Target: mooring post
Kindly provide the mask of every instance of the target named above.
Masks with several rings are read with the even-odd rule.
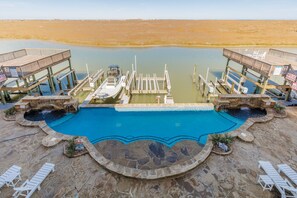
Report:
[[[192,77],[192,83],[196,83],[196,63],[194,66]]]

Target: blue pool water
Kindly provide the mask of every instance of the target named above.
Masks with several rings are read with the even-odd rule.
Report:
[[[206,111],[144,111],[122,112],[117,111],[113,108],[81,108],[77,114],[69,114],[55,121],[47,121],[48,125],[56,131],[62,133],[71,135],[84,136],[88,137],[91,142],[95,143],[106,140],[117,140],[124,143],[128,143],[140,140],[153,140],[164,144],[170,147],[182,140],[195,140],[201,144],[205,144],[207,140],[207,134],[228,132],[237,128],[243,124],[245,120],[233,117],[224,112]]]

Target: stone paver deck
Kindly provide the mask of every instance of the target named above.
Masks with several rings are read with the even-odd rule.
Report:
[[[256,123],[247,130],[255,137],[253,143],[247,143],[239,141],[235,141],[232,154],[225,156],[219,156],[212,154],[207,158],[205,162],[183,175],[168,178],[153,180],[146,180],[127,178],[111,172],[103,168],[94,160],[88,154],[77,158],[68,158],[63,155],[63,147],[64,143],[60,143],[53,147],[48,148],[41,145],[41,141],[46,135],[39,127],[25,127],[21,126],[15,122],[11,122],[0,120],[1,131],[0,134],[0,172],[2,172],[13,164],[21,166],[23,181],[33,176],[43,163],[50,162],[56,164],[56,171],[47,177],[41,186],[41,190],[34,193],[33,198],[38,197],[73,197],[78,194],[81,197],[232,197],[277,197],[279,194],[274,189],[272,192],[266,191],[263,192],[261,187],[256,183],[258,174],[264,174],[257,166],[257,160],[270,160],[274,165],[285,162],[297,170],[297,144],[296,127],[297,109],[293,107],[287,109],[288,113],[288,117],[283,119],[276,118],[264,123]],[[11,197],[14,191],[10,188],[5,187],[1,189],[1,197]]]
[[[167,167],[171,166],[175,164],[179,164],[191,159],[196,155],[202,150],[204,145],[200,145],[195,141],[183,141],[179,142],[170,148],[163,144],[153,141],[139,141],[127,144],[124,144],[118,141],[112,140],[108,140],[95,144],[96,149],[103,155],[108,159],[118,164],[132,168],[135,168],[143,170],[148,170],[160,168]]]

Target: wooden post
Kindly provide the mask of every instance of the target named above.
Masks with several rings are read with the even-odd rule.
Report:
[[[234,91],[234,89],[235,85],[233,81],[232,83],[231,89],[230,93],[232,94]]]
[[[196,83],[196,65],[194,65],[193,73],[192,78],[192,83]]]
[[[289,101],[291,97],[290,98],[291,92],[292,89],[290,88],[287,92],[285,98],[286,101]]]
[[[206,85],[203,81],[203,85],[202,96],[204,96]]]
[[[207,96],[207,103],[211,102],[210,101],[210,93],[208,93]]]
[[[227,68],[226,72],[225,70],[225,75],[223,79],[223,80],[226,84],[227,80],[227,79],[229,75],[229,69]]]
[[[63,90],[62,84],[60,80],[58,80],[58,85],[60,90]]]
[[[66,75],[68,85],[67,86],[68,89],[72,89],[71,88],[70,78],[68,74],[67,77]],[[74,87],[74,82],[73,85]]]
[[[47,68],[48,74],[48,80],[50,89],[53,94],[55,91],[54,83],[51,75],[51,71],[50,68]]]
[[[208,66],[207,71],[205,81],[208,82],[209,71],[209,67]]]
[[[77,77],[75,73],[75,72],[74,70],[71,74],[72,82],[73,82],[73,86],[75,86],[77,83]],[[68,61],[69,63],[69,68],[71,72],[73,70],[72,67],[71,61],[69,57]]]
[[[51,66],[50,68],[50,72],[53,86],[54,90],[56,90],[56,86],[53,74],[53,70]]]
[[[227,73],[230,60],[228,57],[225,70],[225,76]]]
[[[42,96],[43,95],[42,91],[40,87],[40,85],[37,86],[39,94]]]
[[[27,78],[25,78],[24,81],[25,87],[28,88],[29,86]],[[31,90],[28,90],[28,93],[31,94]]]
[[[264,94],[266,90],[266,87],[268,82],[268,78],[264,77],[264,82],[261,84],[263,84],[263,88],[261,90],[261,94]]]

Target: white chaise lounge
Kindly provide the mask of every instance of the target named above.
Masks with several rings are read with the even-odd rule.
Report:
[[[41,184],[48,175],[52,172],[54,172],[54,166],[56,165],[49,163],[45,163],[37,173],[33,176],[31,180],[27,180],[19,187],[13,189],[16,191],[13,195],[13,197],[16,197],[23,196],[27,198],[31,197],[31,196],[35,191],[36,189],[40,190],[40,186]]]
[[[278,171],[279,173],[283,172],[293,183],[297,185],[297,175],[296,171],[292,169],[289,165],[285,164],[276,165],[278,166]]]
[[[21,179],[21,175],[20,177],[21,171],[21,167],[14,165],[13,165],[5,172],[0,176],[0,188],[1,188],[5,185],[15,187],[15,186]]]
[[[265,172],[271,179],[274,183],[274,186],[277,188],[281,195],[281,198],[293,197],[297,198],[297,189],[292,186],[292,184],[290,184],[290,182],[285,179],[284,180],[272,165],[269,161],[259,161],[259,168],[262,168]]]

